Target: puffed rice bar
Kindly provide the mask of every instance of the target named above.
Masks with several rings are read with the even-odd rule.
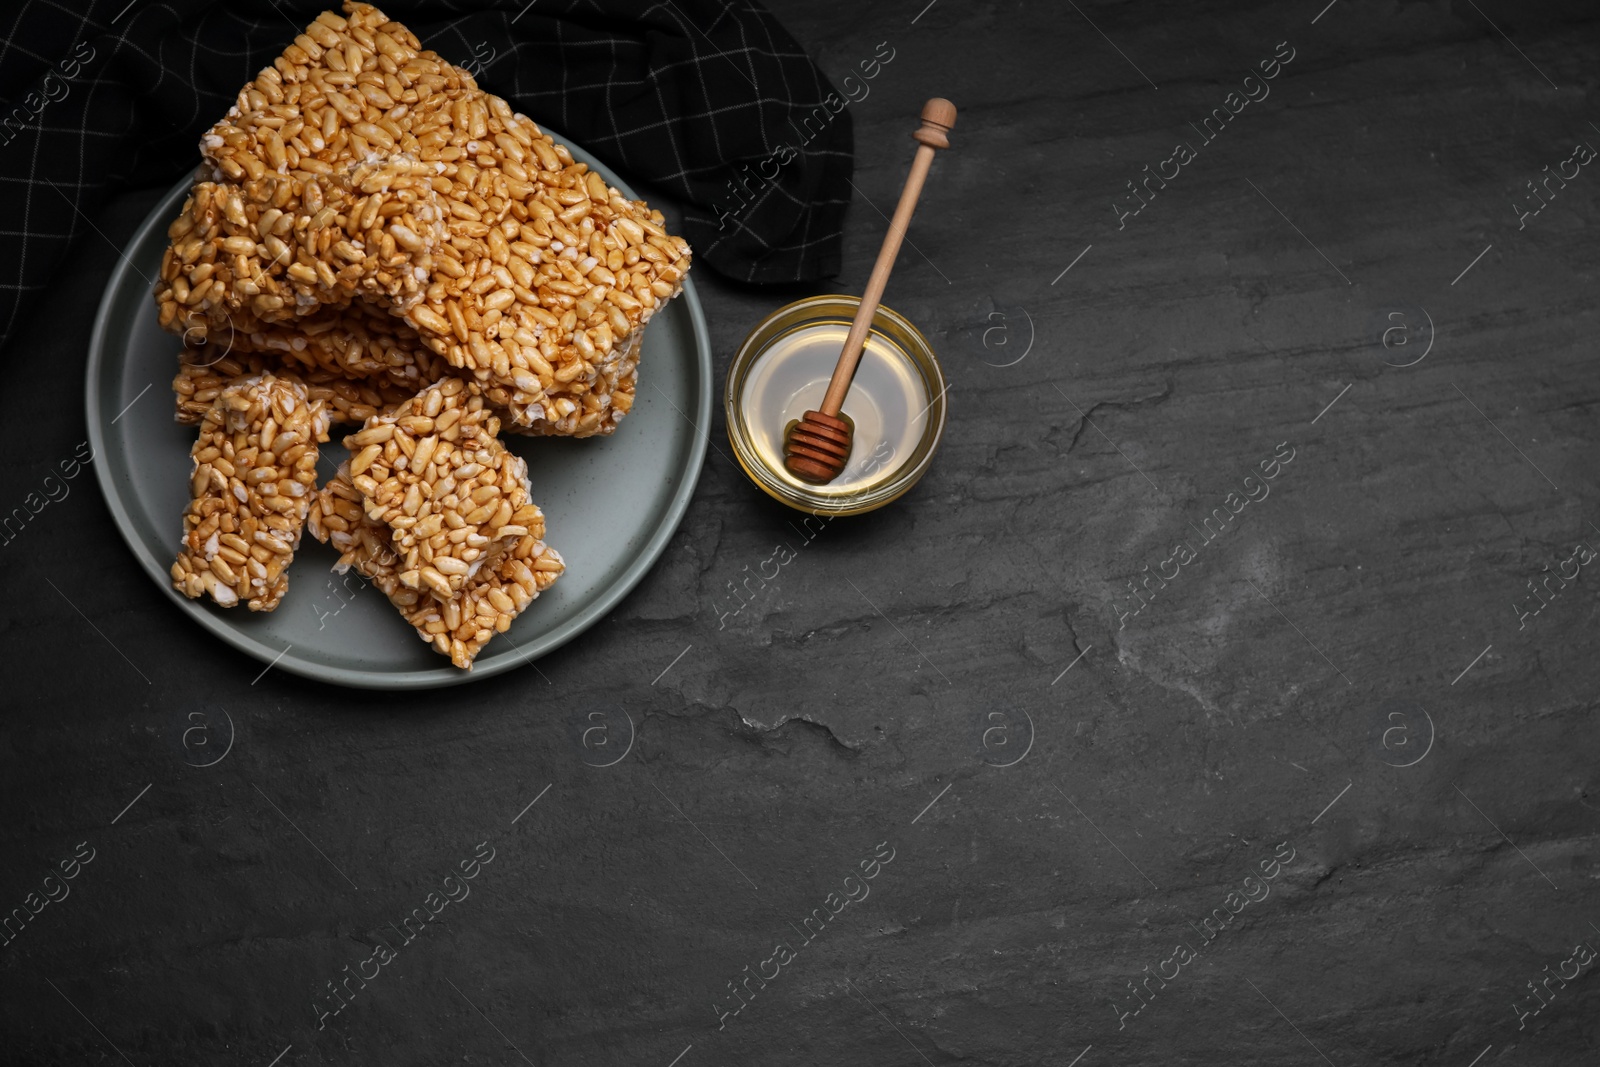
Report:
[[[550,587],[565,568],[559,553],[544,544],[544,518],[538,511],[527,520],[528,533],[518,539],[492,567],[480,572],[449,601],[441,604],[435,597],[408,587],[400,580],[399,557],[390,540],[390,530],[367,517],[360,492],[352,483],[348,461],[317,495],[307,521],[312,534],[342,553],[334,569],[342,574],[352,566],[377,587],[435,650],[450,657],[456,667],[470,671],[476,656],[495,634],[507,632],[513,620],[542,592]]]
[[[423,379],[414,386],[401,386],[386,378],[351,378],[315,365],[309,367],[281,351],[239,353],[215,344],[180,351],[179,370],[172,383],[175,396],[175,421],[182,425],[198,425],[216,396],[234,380],[267,372],[305,385],[310,399],[323,402],[334,425],[361,425],[375,415],[390,415],[420,388],[451,376],[452,370],[435,356],[422,368]],[[621,414],[631,409],[636,379],[637,341],[617,370],[623,375],[611,385],[614,409]],[[502,421],[501,433],[524,436],[548,434],[549,427],[519,426]],[[215,354],[220,347],[225,354]]]
[[[344,439],[352,454],[349,468],[353,484],[360,490],[368,518],[389,528],[403,585],[431,593],[441,601],[450,601],[481,568],[492,565],[503,552],[529,533],[527,523],[540,513],[531,502],[525,460],[508,451],[496,436],[501,424],[476,384],[450,376],[422,391],[390,415],[371,418],[362,430]]]
[[[340,308],[325,306],[288,324],[260,320],[245,310],[230,312],[225,334],[209,337],[226,342],[236,351],[262,353],[278,352],[304,365],[355,378],[383,378],[415,392],[445,365],[443,360],[425,348],[415,330],[381,308],[358,302]]]
[[[321,403],[310,400],[303,385],[267,373],[235,383],[222,390],[205,414],[192,452],[191,501],[183,516],[183,545],[170,571],[175,587],[191,599],[207,594],[221,607],[234,607],[243,599],[251,611],[273,611],[287,591],[287,575],[316,487],[317,443],[328,440],[329,417]]]
[[[207,345],[200,348],[186,348],[180,353],[178,374],[174,377],[175,420],[182,425],[198,425],[218,395],[236,379],[254,377],[268,371],[280,378],[304,385],[310,401],[323,403],[332,423],[359,426],[375,415],[391,413],[414,394],[416,389],[399,386],[384,378],[366,379],[350,378],[319,367],[306,367],[280,352],[265,353],[228,351],[220,345]]]
[[[502,100],[481,91],[468,73],[421,49],[414,34],[369,5],[346,2],[347,19],[326,11],[242,92],[234,108],[201,141],[210,172],[173,225],[156,295],[164,327],[177,329],[197,314],[215,333],[243,311],[252,318],[236,328],[269,339],[265,324],[287,325],[362,301],[399,315],[427,348],[495,390],[491,398],[536,432],[582,436],[611,432],[619,415],[611,392],[630,339],[680,287],[691,258],[686,242],[665,232],[662,214],[627,199]]]

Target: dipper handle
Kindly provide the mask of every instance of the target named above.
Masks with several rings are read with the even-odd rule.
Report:
[[[785,436],[785,465],[795,476],[819,483],[831,482],[847,464],[852,444],[850,423],[838,417],[861,357],[865,341],[925,181],[935,150],[949,147],[947,134],[956,121],[956,109],[949,100],[934,97],[925,104],[921,113],[922,124],[911,136],[920,143],[893,217],[819,410],[809,410]]]
[[[949,148],[948,133],[955,123],[957,114],[954,104],[942,97],[926,101],[921,113],[921,126],[911,135],[919,144],[898,203],[820,409],[825,414],[837,417],[850,386],[868,333],[922,190],[936,149]]]

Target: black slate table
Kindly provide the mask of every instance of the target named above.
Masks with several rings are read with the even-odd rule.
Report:
[[[859,171],[839,291],[862,286],[910,155],[909,128],[924,97],[946,94],[962,108],[885,299],[930,335],[950,380],[951,421],[938,462],[914,493],[881,513],[804,528],[712,449],[688,516],[656,570],[601,626],[530,668],[453,691],[378,695],[310,685],[235,653],[187,622],[136,567],[87,476],[0,549],[6,600],[0,910],[56,896],[0,947],[0,1061],[23,1064],[547,1064],[1444,1065],[1592,1064],[1600,1046],[1600,833],[1595,472],[1598,175],[1577,146],[1600,145],[1600,27],[1592,4],[1463,0],[1387,3],[807,3],[771,4],[838,82],[876,58],[875,78],[850,81]],[[19,504],[83,440],[81,367],[91,303],[158,190],[143,190],[104,211],[70,272],[10,346],[0,505]],[[741,289],[697,272],[720,368],[753,322],[794,293]],[[795,555],[735,616],[730,592],[782,543]],[[197,767],[197,724],[229,755]]]

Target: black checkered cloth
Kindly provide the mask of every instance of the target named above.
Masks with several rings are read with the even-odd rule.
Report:
[[[851,117],[827,79],[770,13],[748,0],[396,0],[379,6],[445,58],[474,72],[479,83],[644,186],[641,195],[664,193],[683,204],[682,232],[699,262],[742,282],[801,283],[836,273],[853,161]],[[0,335],[2,345],[36,293],[50,284],[77,239],[95,240],[95,211],[113,192],[172,183],[197,164],[199,135],[226,112],[243,86],[333,0],[12,0],[0,3]]]

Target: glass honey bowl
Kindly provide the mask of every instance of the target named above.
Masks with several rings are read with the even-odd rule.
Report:
[[[878,509],[908,492],[926,472],[941,439],[947,415],[945,380],[931,345],[909,320],[886,306],[878,307],[855,375],[839,416],[852,424],[852,451],[846,467],[834,481],[819,485],[794,476],[784,465],[783,444],[789,428],[808,410],[819,407],[859,304],[859,297],[835,294],[807,298],[775,310],[752,330],[733,359],[727,377],[724,399],[729,439],[739,463],[751,480],[769,496],[810,514],[853,515]]]

